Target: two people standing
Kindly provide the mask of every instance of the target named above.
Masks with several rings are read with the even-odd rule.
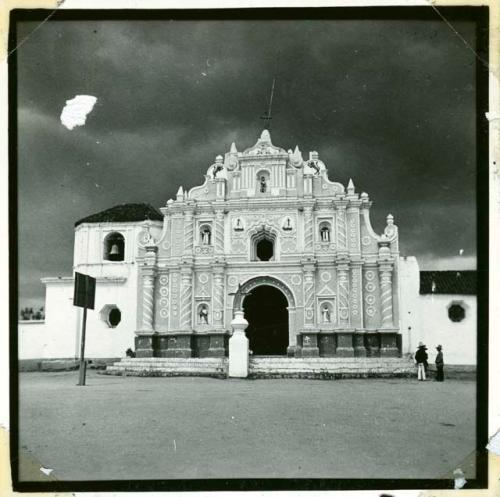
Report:
[[[417,376],[419,381],[424,381],[426,380],[428,365],[428,360],[427,347],[420,341],[417,351],[415,355],[415,359],[417,366]],[[439,345],[435,348],[438,352],[436,356],[435,362],[436,366],[436,381],[444,381],[444,362],[442,350],[442,346]]]

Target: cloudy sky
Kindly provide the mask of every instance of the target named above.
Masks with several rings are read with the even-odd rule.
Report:
[[[44,289],[40,277],[72,274],[73,223],[83,217],[123,202],[146,202],[162,207],[181,185],[188,188],[202,183],[207,167],[235,141],[239,150],[254,144],[261,131],[272,80],[276,78],[271,135],[274,143],[287,149],[298,145],[305,155],[315,149],[328,167],[330,179],[346,184],[351,176],[358,191],[367,191],[373,201],[372,225],[380,233],[387,213],[392,213],[400,229],[402,255],[416,255],[423,269],[462,269],[475,267],[475,169],[475,56],[438,16],[435,21],[380,20],[234,21],[49,21],[32,33],[38,23],[24,22],[18,25],[18,39],[28,38],[18,50],[19,209],[19,288],[21,305],[36,305],[43,302]],[[68,131],[59,120],[66,101],[80,94],[94,95],[98,100],[85,125]],[[474,48],[474,23],[458,20],[453,27]]]

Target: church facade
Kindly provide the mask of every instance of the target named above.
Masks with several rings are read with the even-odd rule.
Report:
[[[187,191],[180,187],[175,199],[169,200],[161,210],[163,218],[150,220],[135,227],[137,238],[133,238],[136,272],[132,294],[136,297],[135,351],[138,357],[217,357],[226,355],[234,312],[242,308],[249,323],[247,331],[250,350],[256,355],[286,355],[296,357],[399,356],[402,351],[400,307],[398,230],[389,214],[383,234],[375,233],[370,223],[370,199],[367,193],[357,193],[351,180],[347,186],[329,180],[327,168],[315,151],[305,159],[298,148],[288,151],[272,144],[270,133],[265,129],[254,146],[239,152],[234,144],[225,156],[218,156],[207,171],[204,183]],[[102,230],[100,243],[109,268],[123,260],[124,236],[118,227],[117,231]]]

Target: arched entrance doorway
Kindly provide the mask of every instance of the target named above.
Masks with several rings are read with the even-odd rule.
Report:
[[[243,309],[247,320],[249,324],[246,333],[249,340],[249,347],[254,355],[286,355],[289,342],[288,317],[288,302],[286,296],[277,288],[273,286],[263,284],[255,287],[251,291],[243,300]]]

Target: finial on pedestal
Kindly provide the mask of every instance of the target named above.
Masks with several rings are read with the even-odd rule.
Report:
[[[350,179],[348,184],[347,189],[348,194],[354,194],[355,190],[354,184],[352,180],[353,179]]]
[[[388,214],[386,218],[386,222],[387,224],[384,230],[384,234],[388,239],[392,239],[397,236],[398,232],[398,229],[396,225],[394,225],[394,218],[392,214]]]
[[[176,199],[179,200],[183,200],[184,198],[184,194],[182,186],[180,186],[177,192]]]
[[[303,164],[303,159],[302,154],[297,144],[293,152],[289,151],[289,157],[290,161],[293,166],[298,168],[299,167]]]
[[[230,149],[230,153],[234,153],[234,154],[238,153],[235,143],[236,142],[232,142]]]
[[[260,142],[271,143],[271,139],[270,134],[268,129],[264,129],[262,132],[259,140]]]

